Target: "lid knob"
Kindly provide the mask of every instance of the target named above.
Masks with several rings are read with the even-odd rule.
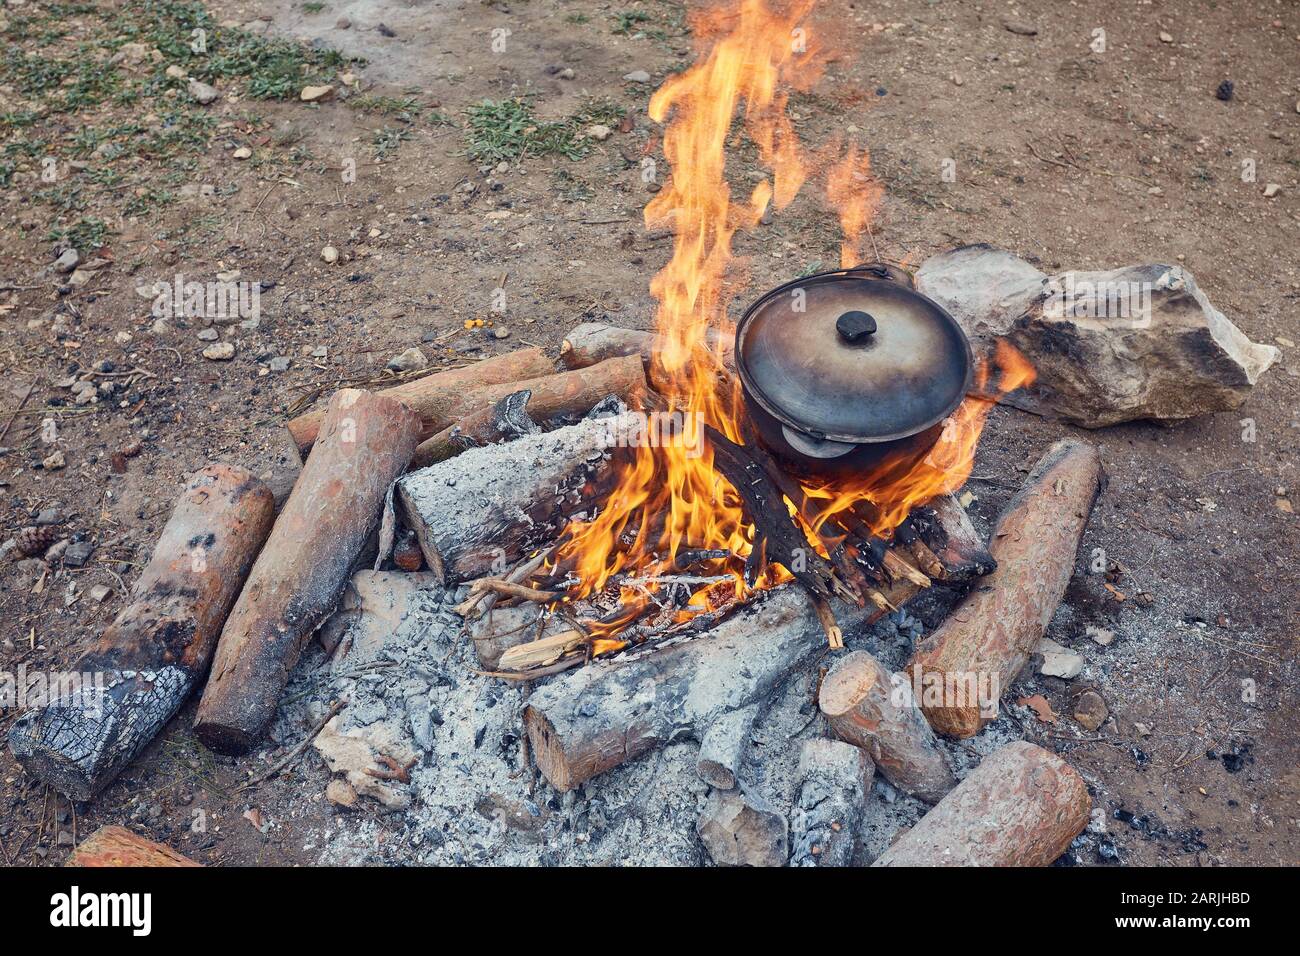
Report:
[[[866,312],[857,310],[842,313],[837,320],[836,325],[837,332],[846,342],[855,343],[860,341],[877,331],[877,323],[873,316]]]

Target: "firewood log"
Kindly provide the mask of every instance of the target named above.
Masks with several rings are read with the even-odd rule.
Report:
[[[1090,806],[1086,785],[1077,772],[1054,754],[1026,741],[1012,742],[990,755],[932,810],[874,862],[873,866],[1047,866],[1059,857],[1088,823]]]
[[[149,563],[135,583],[128,604],[76,666],[77,673],[103,675],[102,693],[88,687],[24,714],[9,731],[9,742],[15,756],[29,772],[73,799],[87,800],[110,782],[163,727],[205,675],[222,626],[271,527],[275,513],[271,491],[243,468],[213,463],[190,478],[158,540]]]
[[[949,583],[962,582],[991,573],[997,564],[990,554],[986,543],[974,527],[966,511],[953,495],[943,495],[929,501],[926,506],[913,512],[914,516],[921,514],[920,520],[914,517],[911,521],[944,568],[943,580]]]
[[[765,698],[780,682],[824,645],[824,634],[815,612],[800,588],[782,585],[757,598],[697,639],[606,663],[597,662],[570,672],[533,692],[524,719],[538,767],[555,788],[564,792],[607,770],[684,735],[699,735],[725,714]],[[867,613],[855,608],[839,608],[839,620],[847,625],[861,623]]]
[[[70,867],[200,867],[201,865],[167,846],[148,839],[119,826],[108,825],[100,828],[78,846],[69,856],[64,865]]]
[[[616,327],[603,323],[582,323],[568,333],[561,346],[561,362],[570,369],[584,368],[615,357],[638,355],[650,376],[656,375],[653,360],[657,345],[657,333]],[[710,349],[721,356],[723,364],[729,368],[734,366],[734,336],[721,334],[711,329],[706,334],[706,341]]]
[[[408,465],[417,441],[419,419],[402,401],[347,388],[333,396],[320,435],[223,630],[208,683],[198,709],[195,729],[202,743],[222,753],[240,753],[250,748],[275,711],[290,671],[315,628],[333,611],[366,539],[377,526],[388,488]]]
[[[405,476],[397,484],[397,495],[407,526],[414,529],[428,567],[449,583],[501,572],[532,550],[550,542],[574,512],[604,504],[602,490],[614,471],[609,466],[612,443],[623,419],[593,419],[547,432],[525,436],[506,443],[468,449],[465,453]]]
[[[927,719],[938,732],[957,738],[971,737],[996,715],[997,697],[1009,688],[1040,641],[1072,575],[1079,542],[1101,487],[1102,473],[1098,449],[1086,443],[1066,439],[1053,445],[1036,465],[1025,484],[1000,516],[989,549],[999,567],[956,607],[945,622],[919,646],[907,670]]]
[[[398,400],[405,404],[424,421],[426,434],[432,434],[451,424],[458,416],[461,404],[466,394],[484,386],[515,382],[547,375],[554,371],[551,362],[539,348],[527,348],[499,356],[495,356],[467,366],[436,373],[380,391],[379,395]],[[316,440],[326,414],[326,409],[318,409],[296,417],[286,424],[301,455],[305,458]]]
[[[793,850],[788,865],[801,867],[822,866],[845,867],[851,865],[858,833],[874,773],[873,763],[864,750],[849,743],[821,738],[806,740],[800,755],[799,772],[800,786],[791,823]]]
[[[560,415],[585,413],[607,396],[614,395],[627,401],[646,388],[644,370],[635,357],[627,356],[604,361],[589,367],[508,384],[509,391],[530,391],[524,410],[533,421],[540,421]],[[497,393],[502,386],[489,390],[477,390],[466,397],[464,404],[468,414],[418,445],[412,466],[421,468],[457,455],[471,444],[489,444],[513,436],[505,434],[499,414]]]
[[[928,723],[913,699],[911,689],[905,679],[894,681],[878,660],[865,651],[855,651],[838,660],[823,680],[820,692],[820,707],[836,736],[865,750],[885,778],[899,789],[928,803],[936,803],[956,785],[956,780]]]

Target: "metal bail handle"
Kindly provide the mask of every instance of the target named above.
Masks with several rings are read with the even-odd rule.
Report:
[[[858,343],[877,331],[877,323],[873,316],[866,312],[858,310],[844,312],[837,320],[836,325],[837,331],[841,338],[850,343]]]

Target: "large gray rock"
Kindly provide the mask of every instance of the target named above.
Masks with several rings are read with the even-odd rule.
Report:
[[[737,790],[726,791],[713,789],[697,824],[697,833],[714,862],[719,865],[740,866],[784,866],[788,856],[788,823],[784,815],[754,795]]]
[[[1103,272],[1070,272],[1047,276],[1005,251],[988,246],[968,246],[931,258],[917,271],[917,288],[945,307],[977,343],[1003,336],[1023,353],[1037,371],[1036,385],[1007,397],[1009,403],[1040,414],[1053,414],[1090,429],[1145,418],[1170,423],[1202,414],[1238,408],[1258,378],[1281,354],[1275,347],[1253,343],[1206,299],[1191,274],[1178,267],[1152,263]]]

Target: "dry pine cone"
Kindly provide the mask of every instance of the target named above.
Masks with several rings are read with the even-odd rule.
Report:
[[[30,557],[43,555],[47,549],[59,539],[60,533],[57,527],[50,525],[25,527],[16,534],[15,541],[18,552],[25,557]]]

